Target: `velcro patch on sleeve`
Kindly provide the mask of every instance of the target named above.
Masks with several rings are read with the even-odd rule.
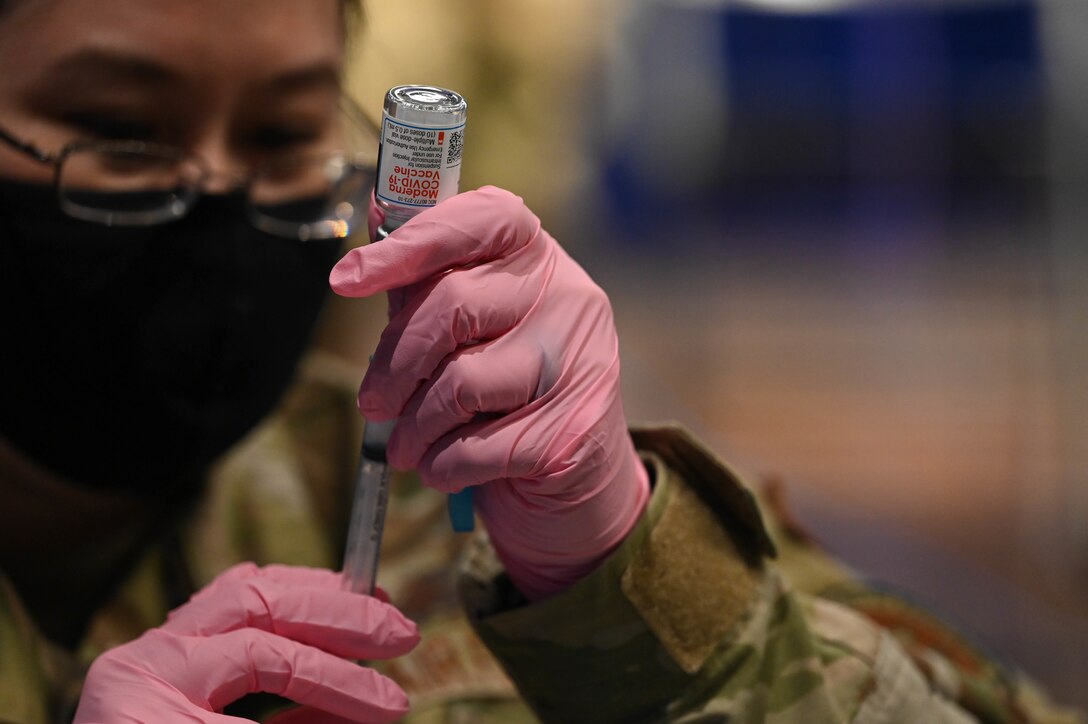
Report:
[[[683,670],[694,674],[745,614],[753,598],[759,577],[759,569],[750,565],[721,521],[688,485],[673,484],[660,519],[635,553],[622,578],[623,591],[669,654]]]

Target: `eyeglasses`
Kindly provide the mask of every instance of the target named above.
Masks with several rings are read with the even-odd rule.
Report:
[[[72,217],[105,225],[150,226],[180,219],[192,208],[212,174],[203,158],[177,148],[141,141],[75,141],[50,154],[0,128],[0,140],[39,162],[53,166],[58,203],[62,211]],[[365,153],[339,150],[275,158],[255,166],[247,176],[238,180],[246,193],[246,214],[252,226],[275,235],[302,241],[347,237],[359,222],[365,222],[374,173],[373,159]],[[377,132],[373,124],[353,103],[342,104],[343,142],[360,149],[368,135],[376,147]]]

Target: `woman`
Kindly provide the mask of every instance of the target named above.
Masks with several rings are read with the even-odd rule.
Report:
[[[850,608],[793,592],[763,559],[775,549],[752,498],[731,471],[674,428],[628,435],[619,394],[617,347],[607,300],[516,197],[493,187],[467,192],[419,216],[378,244],[343,251],[342,230],[358,227],[366,195],[339,88],[350,7],[338,0],[12,0],[0,6],[0,258],[6,335],[0,427],[1,710],[13,721],[48,721],[74,714],[77,721],[217,721],[267,708],[246,694],[269,691],[301,704],[280,720],[384,721],[439,712],[473,721],[514,721],[532,716],[567,722],[716,716],[824,721],[891,712],[912,721],[964,718],[953,692],[935,693],[889,633]],[[372,420],[399,419],[388,452],[395,467],[415,470],[425,487],[397,483],[381,576],[393,602],[341,591],[336,574],[358,431],[354,379],[373,340],[351,302],[326,300],[328,281],[345,298],[387,294],[391,316],[358,395],[358,408]],[[459,587],[469,616],[455,615],[447,571],[460,544],[434,516],[439,495],[476,485],[476,510],[490,537],[469,543]],[[997,711],[1020,706],[1019,690],[980,664],[971,683]],[[795,559],[841,583],[848,578],[813,550],[802,549]],[[364,668],[349,659],[390,660]]]

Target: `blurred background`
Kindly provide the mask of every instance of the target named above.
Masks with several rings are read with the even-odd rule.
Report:
[[[402,0],[370,3],[350,82],[352,92],[376,119],[387,87],[422,81],[462,91],[470,105],[462,189],[493,182],[519,193],[613,298],[623,348],[625,400],[632,421],[680,420],[739,468],[784,480],[792,511],[818,539],[865,575],[903,589],[1041,680],[1058,700],[1088,708],[1088,467],[1088,42],[1088,1],[1074,0]]]

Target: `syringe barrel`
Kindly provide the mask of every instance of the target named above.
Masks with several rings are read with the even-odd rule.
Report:
[[[373,423],[368,421],[365,428],[356,478],[356,484],[344,556],[343,574],[343,589],[372,595],[375,587],[389,489],[389,470],[385,455],[385,447],[395,422]]]

